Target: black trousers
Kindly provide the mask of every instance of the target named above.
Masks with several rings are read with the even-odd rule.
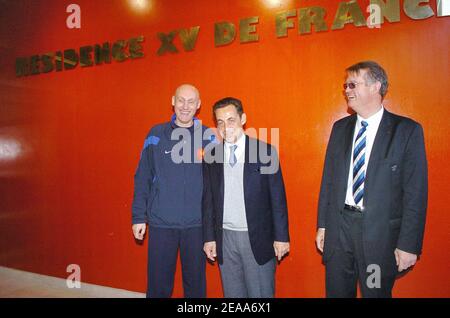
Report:
[[[151,227],[149,228],[148,259],[148,279],[147,298],[167,298],[172,296],[178,251],[180,249],[180,254],[184,294],[184,298],[202,298],[206,297],[206,257],[203,251],[202,227],[197,227],[182,229],[170,229]]]
[[[326,296],[330,298],[355,298],[357,295],[357,285],[359,281],[361,293],[364,298],[392,298],[392,290],[396,277],[394,249],[385,256],[390,259],[384,264],[390,264],[389,268],[384,267],[377,270],[376,264],[366,264],[363,248],[363,237],[362,233],[363,223],[363,216],[361,212],[344,209],[342,213],[339,243],[333,254],[326,264]]]

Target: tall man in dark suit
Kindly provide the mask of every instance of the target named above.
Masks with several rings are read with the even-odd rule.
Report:
[[[384,109],[382,102],[388,87],[387,75],[381,66],[371,60],[353,65],[347,69],[347,77],[344,86],[348,106],[357,113],[344,118],[334,124],[327,149],[320,193],[318,212],[318,229],[316,237],[317,248],[323,253],[323,260],[326,267],[326,297],[356,297],[356,290],[358,279],[363,297],[392,297],[391,293],[397,274],[413,266],[421,252],[423,239],[427,204],[427,165],[422,126],[411,119],[393,114]]]
[[[224,296],[228,298],[265,298],[274,296],[276,259],[281,260],[284,255],[289,252],[289,242],[287,204],[283,179],[276,151],[272,146],[245,135],[243,129],[246,120],[241,101],[234,98],[224,98],[215,104],[213,110],[219,131],[225,142],[216,146],[209,155],[217,160],[212,162],[205,157],[205,161],[203,173],[204,181],[203,206],[203,226],[204,250],[208,258],[214,262],[216,255],[220,266]]]

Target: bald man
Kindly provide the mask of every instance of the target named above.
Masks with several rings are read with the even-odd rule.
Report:
[[[184,292],[185,298],[201,298],[206,296],[206,286],[205,269],[206,259],[203,253],[201,201],[202,201],[203,182],[201,158],[195,158],[206,145],[208,141],[194,142],[194,136],[202,136],[207,127],[201,125],[200,121],[194,117],[201,105],[199,90],[190,84],[183,84],[177,88],[172,99],[172,104],[174,113],[170,121],[153,127],[147,135],[134,179],[134,197],[132,207],[132,228],[135,239],[142,242],[147,229],[149,233],[148,252],[148,275],[147,298],[169,298],[172,294],[178,251],[180,251]],[[182,152],[178,151],[180,143],[184,146]]]

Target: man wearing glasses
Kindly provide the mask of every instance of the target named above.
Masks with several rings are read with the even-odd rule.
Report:
[[[427,205],[427,163],[425,151],[423,131],[421,125],[411,119],[390,113],[383,107],[382,102],[387,92],[388,84],[387,76],[383,68],[375,62],[368,61],[355,64],[347,69],[347,77],[344,87],[348,105],[355,113],[336,122],[333,127],[327,149],[321,185],[318,212],[318,228],[316,238],[316,246],[323,254],[323,261],[326,267],[326,297],[356,297],[358,280],[363,297],[392,297],[392,290],[397,274],[413,266],[421,253]]]

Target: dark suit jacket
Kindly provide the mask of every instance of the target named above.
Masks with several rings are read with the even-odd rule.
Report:
[[[425,151],[423,131],[421,125],[410,119],[390,113],[385,109],[382,119],[375,138],[367,169],[364,190],[363,247],[367,264],[389,265],[386,260],[392,262],[394,248],[418,255],[421,253],[427,204],[427,163]],[[331,257],[339,241],[339,228],[345,201],[352,146],[352,140],[357,117],[355,113],[338,121],[334,124],[327,149],[321,186],[318,210],[318,227],[326,228],[325,235],[323,259],[325,263]]]
[[[246,136],[246,145],[244,171],[244,195],[247,224],[252,251],[258,264],[264,264],[275,256],[273,245],[274,241],[289,242],[287,206],[284,184],[280,167],[275,174],[261,174],[261,167],[270,165],[270,163],[262,163],[259,154],[254,163],[250,162],[249,152],[250,148],[249,144],[265,147],[263,152],[269,155],[277,156],[276,150],[271,146]],[[220,152],[222,156],[222,163],[213,162],[209,164],[203,163],[204,186],[202,207],[203,213],[203,224],[204,242],[216,241],[218,263],[223,264],[222,249],[222,240],[224,197],[224,177],[223,154],[223,144],[219,144],[211,152]]]

